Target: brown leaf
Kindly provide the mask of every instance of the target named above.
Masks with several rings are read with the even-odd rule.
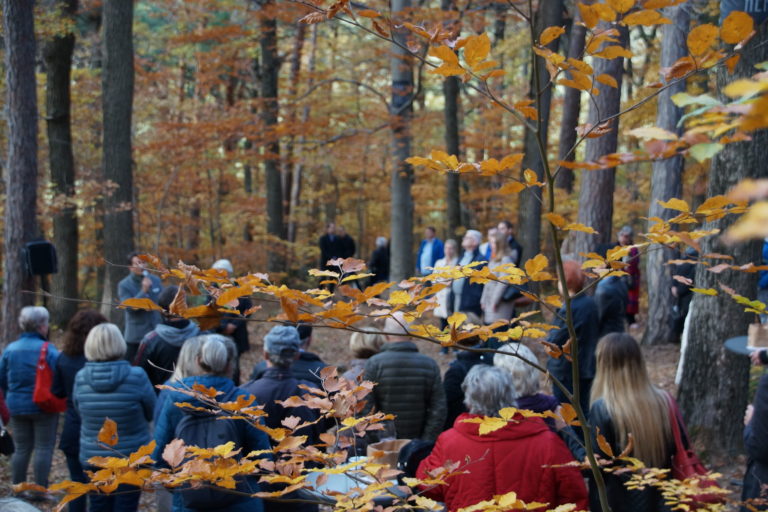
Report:
[[[217,299],[216,304],[222,306],[226,306],[230,303],[241,297],[249,295],[253,293],[253,287],[250,285],[246,285],[244,286],[240,286],[228,288],[221,293]]]
[[[599,428],[597,428],[597,441],[598,445],[603,452],[608,456],[612,458],[615,457],[611,447],[603,435],[599,433]]]
[[[107,417],[104,422],[104,423],[99,432],[97,438],[99,442],[109,446],[114,446],[118,443],[117,426],[116,422]]]
[[[163,460],[167,462],[172,468],[179,466],[183,462],[185,453],[186,451],[184,441],[180,439],[174,439],[167,445],[163,451],[162,456]]]
[[[280,305],[288,320],[289,321],[294,323],[299,321],[298,306],[295,302],[290,300],[285,297],[280,297]]]
[[[186,295],[183,286],[179,286],[176,294],[172,302],[169,307],[169,313],[183,317],[187,309]]]
[[[571,404],[567,403],[562,403],[560,407],[560,414],[564,421],[568,425],[577,426],[581,425],[578,419],[577,413],[575,409]]]
[[[150,299],[146,298],[130,298],[123,301],[117,308],[122,308],[139,309],[153,311],[158,311],[162,312],[164,310],[162,308]]]

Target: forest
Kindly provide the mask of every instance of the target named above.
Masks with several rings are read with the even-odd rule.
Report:
[[[757,299],[759,273],[767,271],[762,242],[768,235],[768,135],[768,6],[748,0],[387,0],[3,0],[4,123],[0,124],[3,161],[2,346],[19,337],[18,316],[24,305],[45,305],[53,330],[63,330],[78,310],[90,306],[121,325],[126,308],[164,310],[154,302],[120,303],[118,288],[137,252],[151,272],[180,290],[165,313],[211,325],[233,310],[228,304],[248,295],[269,314],[254,321],[301,322],[354,333],[366,322],[405,313],[414,340],[449,347],[471,337],[537,344],[549,357],[575,360],[566,424],[588,426],[588,411],[579,405],[578,341],[565,276],[566,261],[577,260],[593,289],[608,278],[626,276],[632,262],[642,271],[633,336],[645,347],[679,343],[673,288],[681,283],[692,293],[676,397],[693,437],[719,455],[742,453],[743,410],[751,400],[749,359],[726,350],[724,340],[746,334],[766,306]],[[523,255],[515,265],[496,271],[474,264],[417,275],[419,243],[428,227],[442,240],[461,240],[469,230],[486,231],[508,220]],[[457,311],[439,328],[432,317],[433,296],[459,279],[522,286],[529,304],[505,321],[478,325]],[[362,435],[385,419],[361,416],[363,395],[328,372],[324,395],[296,400]],[[301,471],[287,465],[310,461],[297,437],[273,431],[286,466],[266,471],[266,482],[294,482],[273,498],[300,487]],[[163,479],[140,466],[151,449],[110,475],[110,483],[160,482],[181,486],[182,463]],[[325,262],[318,242],[331,222],[357,242],[346,259]],[[49,240],[58,254],[56,272],[30,272],[30,243]],[[385,282],[368,285],[368,263],[380,237],[386,238],[389,256]],[[668,495],[701,495],[696,483],[676,483],[639,471]],[[336,502],[339,509],[360,510],[383,490],[371,485],[358,496]],[[545,341],[559,314],[570,334],[566,349]],[[210,407],[250,414],[248,403],[229,409],[198,388],[189,392]],[[600,473],[588,435],[584,470]],[[230,259],[234,276],[210,270],[215,260]],[[321,399],[349,400],[346,418]],[[62,485],[68,500],[94,489]],[[635,234],[632,242],[613,248],[625,227]],[[411,496],[403,506],[431,508],[424,498]],[[343,462],[326,455],[322,464],[343,469]],[[686,263],[692,267],[690,279],[675,274]],[[207,294],[217,300],[207,305],[192,296]],[[505,510],[499,497],[492,510]]]

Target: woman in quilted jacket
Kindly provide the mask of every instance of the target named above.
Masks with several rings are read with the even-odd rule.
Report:
[[[570,503],[576,504],[578,510],[587,510],[587,491],[578,468],[562,466],[574,460],[564,442],[538,417],[525,418],[518,414],[504,426],[481,436],[478,421],[485,416],[497,416],[500,409],[514,405],[516,397],[510,375],[505,369],[484,365],[475,365],[464,379],[465,404],[470,412],[458,416],[453,427],[440,435],[431,454],[420,463],[416,476],[420,479],[430,478],[428,474],[452,462],[457,463],[459,470],[465,472],[448,477],[445,485],[423,486],[422,490],[426,496],[444,502],[450,512],[514,491],[516,498],[526,503],[547,503],[547,509]]]
[[[149,423],[152,419],[156,400],[155,392],[143,368],[131,366],[124,358],[127,348],[126,343],[118,327],[110,323],[102,323],[92,328],[86,339],[84,350],[87,363],[76,375],[73,393],[73,401],[81,420],[80,437],[80,461],[84,469],[91,470],[96,469],[88,462],[91,457],[114,457],[117,453],[128,455],[142,446],[150,443]],[[118,487],[117,491],[110,494],[94,494],[89,496],[89,508],[91,512],[111,511],[128,512],[137,510],[141,492],[140,488],[123,484]],[[117,443],[110,447],[98,442],[98,435],[107,417],[117,423]]]

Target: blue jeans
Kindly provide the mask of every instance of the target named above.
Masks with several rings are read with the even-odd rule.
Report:
[[[48,478],[51,467],[56,438],[59,414],[39,413],[38,414],[16,415],[11,417],[9,424],[15,443],[15,451],[11,459],[12,481],[16,484],[27,481],[27,470],[34,450],[33,470],[35,483],[44,487],[48,487]]]
[[[77,453],[73,454],[65,453],[66,461],[70,475],[70,479],[75,482],[87,483],[88,479],[84,472]],[[86,512],[87,499],[85,495],[68,503],[68,512]]]

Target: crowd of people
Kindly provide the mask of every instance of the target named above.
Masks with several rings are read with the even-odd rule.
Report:
[[[59,413],[44,410],[34,397],[40,353],[53,370],[52,394],[67,401],[59,442],[72,480],[87,481],[91,457],[127,454],[155,440],[153,459],[162,464],[164,448],[177,437],[192,445],[213,447],[231,441],[246,453],[275,445],[262,431],[242,421],[216,421],[209,413],[177,407],[178,401],[203,406],[181,391],[198,383],[221,392],[219,401],[233,401],[239,396],[251,396],[266,410],[265,426],[275,428],[292,415],[311,425],[296,434],[307,436],[307,444],[316,444],[328,426],[310,409],[281,405],[287,397],[304,394],[303,386],[322,386],[320,372],[327,364],[311,351],[311,325],[276,325],[263,337],[263,359],[252,368],[248,382],[240,384],[240,356],[250,348],[246,318],[241,314],[224,315],[218,328],[203,333],[194,322],[168,313],[178,289],[163,284],[144,270],[141,258],[132,253],[130,273],[119,285],[120,298],[149,298],[159,303],[165,313],[126,309],[123,332],[95,310],[80,310],[71,320],[58,346],[48,343],[49,317],[45,307],[24,307],[19,318],[21,337],[7,346],[0,357],[0,409],[17,445],[11,460],[13,484],[27,481],[29,461],[33,461],[33,482],[46,487],[58,432]],[[411,340],[408,319],[400,313],[351,335],[346,356],[340,355],[346,378],[371,380],[375,385],[361,413],[381,411],[395,418],[355,447],[350,455],[364,455],[365,443],[392,438],[413,440],[418,446],[400,454],[405,472],[424,480],[452,464],[457,471],[440,484],[423,485],[418,491],[444,503],[449,512],[513,491],[524,502],[548,503],[551,507],[573,502],[581,510],[601,510],[594,480],[571,463],[585,460],[584,437],[597,434],[565,423],[558,412],[573,392],[570,358],[537,355],[523,343],[503,344],[471,338],[462,340],[446,372]],[[638,342],[625,331],[632,318],[631,282],[619,277],[601,280],[592,296],[584,293],[585,275],[577,261],[565,260],[563,277],[571,300],[573,325],[579,342],[580,403],[615,454],[632,445],[631,455],[649,466],[669,468],[674,454],[673,422],[679,422],[673,397],[650,382]],[[523,256],[509,223],[503,221],[490,233],[485,248],[481,232],[468,229],[459,248],[455,240],[439,241],[430,227],[416,257],[420,273],[427,276],[436,267],[485,262],[491,267],[520,262]],[[225,510],[314,511],[318,507],[289,493],[287,502],[263,500],[248,495],[265,487],[255,476],[238,480],[235,492],[185,488],[156,490],[155,505],[159,511]],[[477,323],[511,319],[526,300],[521,288],[493,281],[484,285],[457,278],[438,294],[435,315],[443,321],[453,312],[463,311]],[[768,466],[760,438],[768,434],[768,378],[762,378],[755,403],[745,417],[745,441],[751,457],[745,480],[745,498],[759,497]],[[641,490],[626,489],[627,472],[604,472],[609,501],[612,511],[663,510],[663,496],[651,486]],[[84,495],[68,505],[71,511],[137,511],[141,489],[124,484],[113,493]],[[481,421],[507,407],[555,413],[546,418],[517,414],[501,428],[481,436]],[[569,336],[564,309],[558,310],[547,341],[566,350]],[[99,441],[99,432],[107,417],[117,422],[117,443],[110,448]],[[250,299],[242,298],[228,305],[242,313],[250,308]],[[213,265],[227,275],[233,274],[231,262],[222,259]],[[342,245],[336,228],[327,234],[326,243]],[[22,491],[24,499],[47,499],[35,491]],[[768,351],[754,355],[755,362],[768,362]]]

